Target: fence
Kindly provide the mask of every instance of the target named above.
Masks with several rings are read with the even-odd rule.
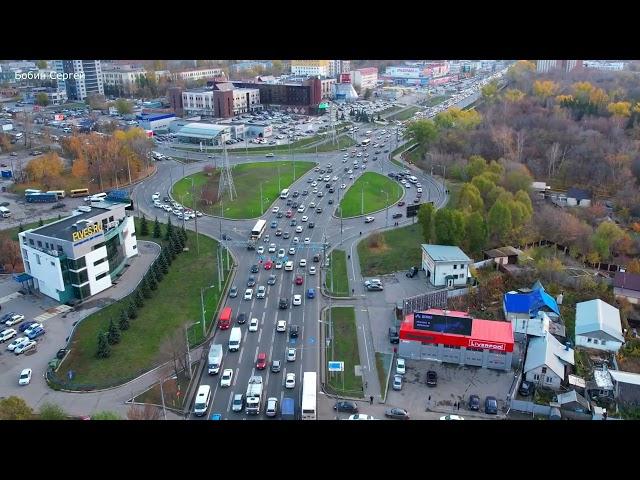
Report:
[[[406,315],[414,312],[427,310],[430,308],[447,308],[448,289],[443,289],[438,291],[407,298],[403,300],[403,314]]]
[[[478,269],[485,268],[495,263],[494,259],[493,259],[482,260],[484,261],[475,262],[473,265],[474,268]]]
[[[530,414],[536,414],[540,415],[549,416],[551,412],[552,407],[548,405],[544,405],[536,404],[530,401],[527,401],[511,399],[510,404],[510,409]]]

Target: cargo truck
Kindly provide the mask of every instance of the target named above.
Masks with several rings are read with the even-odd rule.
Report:
[[[259,414],[261,406],[262,389],[263,385],[261,376],[252,376],[249,380],[248,387],[246,393],[246,414],[257,415]]]

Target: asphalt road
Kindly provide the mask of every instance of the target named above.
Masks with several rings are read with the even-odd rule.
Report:
[[[354,171],[354,180],[350,180],[343,166],[352,167],[354,158],[349,157],[346,163],[342,162],[344,151],[328,153],[296,155],[296,160],[316,160],[321,167],[331,162],[338,180],[330,182],[336,189],[335,193],[329,194],[324,182],[318,182],[317,190],[326,193],[320,198],[313,194],[308,178],[316,180],[320,174],[311,170],[289,187],[291,192],[308,190],[310,195],[291,198],[308,207],[303,213],[294,212],[298,225],[303,225],[303,233],[296,234],[287,217],[277,218],[271,209],[278,205],[283,213],[288,210],[285,200],[278,199],[265,206],[266,212],[260,217],[267,220],[266,234],[271,235],[268,243],[260,240],[258,244],[265,247],[265,255],[258,255],[256,250],[247,250],[246,243],[256,220],[229,220],[208,216],[198,217],[198,231],[220,240],[223,232],[228,239],[222,242],[231,249],[238,264],[232,284],[238,287],[239,295],[236,299],[227,298],[225,305],[233,309],[234,324],[238,313],[245,313],[248,319],[246,324],[239,325],[243,333],[241,348],[238,352],[227,352],[227,346],[230,330],[215,330],[214,342],[224,345],[223,369],[230,368],[235,372],[231,388],[220,388],[220,375],[209,376],[205,370],[199,382],[211,386],[213,398],[209,413],[221,413],[224,418],[267,418],[262,415],[252,416],[231,412],[231,403],[235,393],[245,393],[250,375],[262,375],[264,385],[263,408],[267,397],[293,397],[299,407],[303,371],[319,371],[319,321],[321,308],[325,306],[325,300],[319,293],[321,278],[325,271],[319,269],[321,263],[313,263],[313,253],[322,253],[325,239],[333,247],[339,245],[341,240],[349,245],[362,233],[386,227],[386,211],[375,214],[376,220],[366,225],[361,217],[341,221],[332,215],[346,189],[339,188],[343,182],[349,187],[363,171],[359,169]],[[204,164],[211,161],[206,154],[194,153],[201,161],[183,165],[172,161],[158,163],[158,174],[137,186],[133,195],[137,208],[151,219],[157,216],[165,222],[168,215],[164,210],[153,207],[152,194],[159,191],[161,198],[169,193],[171,185],[181,177],[201,170]],[[300,240],[296,254],[290,258],[295,262],[295,272],[287,272],[282,269],[266,271],[259,262],[277,255],[266,253],[269,243],[275,243],[277,249],[291,247],[294,235]],[[267,288],[266,299],[243,300],[243,294],[252,264],[260,265],[256,287],[264,284]],[[374,147],[368,147],[369,159],[366,170],[386,174],[400,169],[388,161],[388,154],[374,155]],[[423,174],[420,179],[424,189],[424,199],[444,198],[442,186]],[[272,360],[282,360],[281,373],[272,373],[268,368],[261,372],[255,368],[256,358],[259,352],[266,352],[269,366]],[[299,338],[288,339],[288,333],[275,333],[276,320],[286,320],[289,325],[299,325]],[[277,155],[273,158],[229,156],[230,164],[288,159]],[[291,306],[286,310],[278,310],[279,298],[287,298],[291,302],[294,294],[302,294],[302,306]],[[292,390],[284,389],[284,378],[288,372],[296,373],[296,387]],[[393,206],[389,210],[389,224],[393,223],[391,215],[397,212],[403,213],[401,225],[411,221],[406,219],[406,208]],[[288,240],[275,236],[276,228],[270,228],[271,220],[276,220],[280,229],[291,232]],[[286,362],[286,347],[296,347],[297,355],[295,362]],[[259,332],[247,332],[250,318],[259,318]],[[384,137],[385,149],[393,150],[395,135]],[[414,186],[406,192],[404,200],[409,204],[415,196],[416,191]],[[300,220],[304,214],[316,224],[311,230]],[[316,289],[316,298],[308,299],[305,294],[308,288]],[[271,273],[276,274],[276,284],[272,286],[266,284]],[[303,275],[303,285],[294,285],[295,274]],[[308,206],[311,202],[324,209],[320,214]],[[195,229],[195,220],[188,220],[187,228]],[[304,257],[307,261],[307,267],[299,267],[299,261]],[[308,273],[312,264],[318,271],[314,276]],[[310,245],[303,245],[305,236],[310,239]],[[334,205],[328,205],[328,198],[334,198]],[[377,136],[375,131],[371,142],[376,142]],[[370,160],[378,155],[379,161]],[[178,223],[176,216],[171,221]],[[209,311],[206,317],[211,321]]]

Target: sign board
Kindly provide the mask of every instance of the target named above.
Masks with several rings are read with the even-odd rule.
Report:
[[[126,190],[117,190],[115,189],[108,192],[107,199],[114,200],[128,200],[129,198],[129,192]]]
[[[327,109],[329,106],[327,102],[321,102],[318,107],[320,109]]]
[[[339,79],[340,77],[339,83],[344,84],[350,84],[351,82],[351,74],[349,73],[341,73]]]
[[[344,362],[340,361],[329,361],[328,364],[328,370],[331,372],[339,372],[344,371]]]
[[[472,327],[472,319],[467,317],[457,317],[435,314],[429,314],[421,312],[414,312],[414,329],[431,331],[435,332],[470,336]]]
[[[65,117],[64,116],[63,114],[55,114],[54,116],[54,120],[57,121],[63,121]]]

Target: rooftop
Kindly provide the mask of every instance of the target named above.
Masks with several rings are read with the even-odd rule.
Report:
[[[591,199],[592,195],[590,191],[573,187],[572,187],[568,189],[567,194],[567,198],[575,198],[576,200]]]
[[[459,247],[455,246],[422,244],[422,248],[435,262],[466,262],[471,263],[474,261],[466,255]]]
[[[497,249],[488,250],[484,252],[489,258],[494,258],[518,255],[522,252],[521,251],[511,246],[504,246],[506,247],[495,248]]]
[[[621,383],[636,385],[640,385],[640,374],[628,372],[619,371],[615,370],[609,370],[610,375],[616,382]]]
[[[542,308],[546,307],[559,315],[560,313],[556,300],[542,288],[538,288],[528,293],[507,292],[504,296],[504,305],[506,313],[527,313],[535,315]]]
[[[593,372],[594,380],[598,388],[606,390],[613,390],[613,384],[611,376],[608,369],[604,370],[600,369],[595,369]]]
[[[620,314],[618,309],[599,299],[595,299],[589,301],[581,302],[576,304],[575,330],[576,335],[586,334],[597,331],[601,331],[607,334],[616,340],[624,342],[621,325]]]
[[[178,129],[176,133],[177,136],[194,137],[205,138],[210,139],[218,137],[223,132],[229,128],[224,126],[214,124],[198,123],[188,123]]]
[[[37,228],[26,231],[29,233],[55,238],[68,241],[72,241],[73,225],[81,220],[90,220],[97,215],[103,213],[108,210],[123,206],[123,203],[103,201],[98,203],[94,203],[91,207],[91,211],[87,212],[81,212],[76,215],[73,215]]]
[[[574,364],[574,349],[567,349],[552,335],[548,333],[546,335],[533,338],[529,341],[524,368],[525,373],[542,366],[548,367],[564,380],[565,375],[565,364]]]

